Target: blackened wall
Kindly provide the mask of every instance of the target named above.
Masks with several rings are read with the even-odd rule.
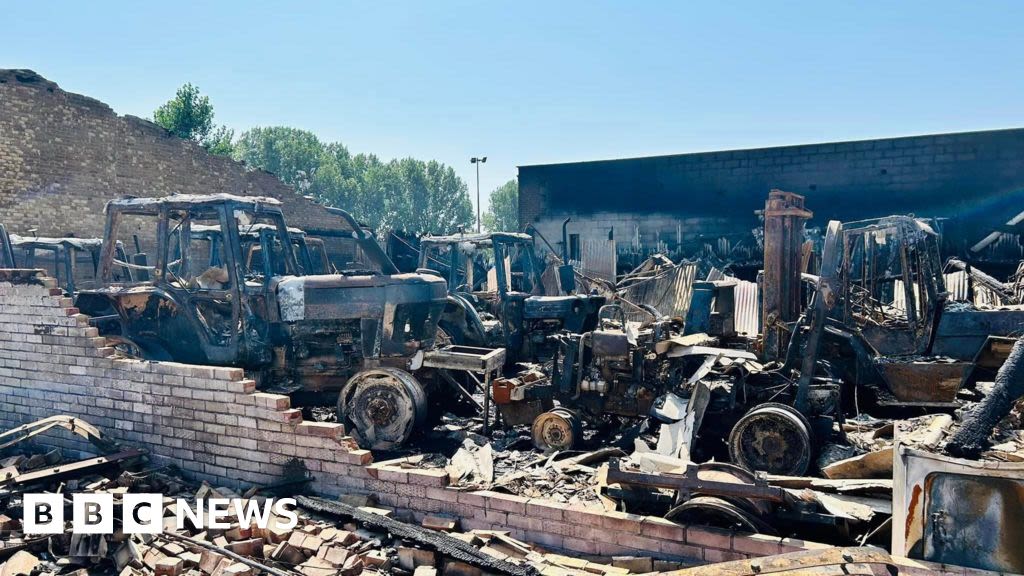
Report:
[[[807,207],[815,213],[812,227],[833,219],[847,221],[899,213],[950,218],[955,234],[946,241],[958,247],[971,243],[1024,208],[1024,129],[1012,129],[755,149],[563,164],[524,166],[519,168],[521,226],[532,223],[543,230],[556,230],[544,224],[570,216],[588,229],[620,218],[632,223],[627,229],[614,231],[617,243],[653,242],[701,234],[701,220],[714,225],[707,231],[718,235],[724,227],[743,234],[759,224],[754,211],[763,208],[769,189],[777,188],[807,196]],[[647,220],[656,221],[659,227],[644,229]],[[607,238],[608,227],[597,234]]]

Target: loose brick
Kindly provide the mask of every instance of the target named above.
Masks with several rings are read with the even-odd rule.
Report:
[[[448,473],[442,469],[422,469],[418,470],[409,470],[408,477],[411,483],[424,486],[437,487],[442,487],[448,485]]]
[[[741,553],[757,556],[766,556],[778,554],[783,552],[780,538],[776,536],[768,536],[760,534],[753,534],[745,535],[737,534],[733,536],[732,545],[732,550]]]
[[[729,532],[708,527],[698,526],[688,526],[686,533],[686,542],[695,545],[726,550],[731,550],[732,544],[732,534]]]
[[[645,517],[641,524],[641,534],[651,537],[656,538],[673,541],[682,542],[686,542],[686,528],[671,521],[662,518],[650,517]]]

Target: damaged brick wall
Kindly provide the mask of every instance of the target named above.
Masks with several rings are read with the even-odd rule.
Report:
[[[321,206],[301,196],[268,172],[247,170],[243,164],[226,157],[211,155],[194,142],[174,137],[154,123],[132,116],[118,116],[109,106],[95,99],[61,90],[56,84],[29,70],[0,70],[0,220],[11,232],[23,234],[33,227],[43,236],[100,237],[103,231],[103,207],[108,200],[124,195],[159,196],[176,193],[199,194],[226,192],[245,195],[271,196],[282,200],[289,223],[300,228],[346,229],[337,217],[328,214]]]
[[[692,526],[684,527],[656,518],[604,512],[494,492],[455,490],[442,469],[407,469],[385,462],[373,463],[371,454],[355,446],[339,424],[307,422],[286,396],[259,392],[241,369],[119,359],[56,286],[56,282],[39,272],[0,270],[0,431],[58,413],[79,417],[101,428],[106,435],[127,445],[149,450],[155,461],[175,464],[189,477],[235,488],[281,480],[288,460],[299,458],[315,478],[311,488],[322,494],[358,493],[375,495],[381,504],[421,518],[430,512],[456,516],[464,529],[508,529],[514,537],[556,549],[595,555],[650,555],[661,558],[698,560],[711,562],[823,547],[799,540],[739,534]],[[38,437],[39,443],[60,448],[76,458],[93,452],[89,444],[60,430]]]

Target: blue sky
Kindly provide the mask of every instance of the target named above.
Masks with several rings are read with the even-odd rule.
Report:
[[[285,125],[308,129],[328,141],[342,141],[354,152],[373,152],[384,158],[411,156],[450,163],[476,191],[471,155],[489,156],[480,175],[484,194],[514,176],[519,165],[979,129],[1024,126],[1024,1],[950,2],[651,2],[563,1],[471,2],[462,0],[427,2],[127,2],[15,2],[4,5],[0,68],[31,68],[68,90],[99,98],[119,112],[147,117],[185,81],[196,83],[214,104],[218,121],[240,131],[252,126]]]

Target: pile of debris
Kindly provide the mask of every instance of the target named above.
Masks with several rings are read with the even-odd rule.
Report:
[[[550,552],[514,538],[506,531],[482,530],[459,531],[459,519],[439,515],[427,516],[418,524],[397,519],[395,511],[377,506],[373,497],[349,495],[334,500],[298,495],[295,509],[272,507],[271,499],[300,489],[311,479],[298,459],[289,464],[286,478],[272,486],[251,488],[241,493],[225,487],[187,481],[172,467],[148,467],[146,454],[135,449],[66,464],[57,450],[34,453],[27,442],[18,447],[26,451],[0,460],[3,469],[0,484],[0,527],[3,537],[0,553],[0,574],[5,576],[73,574],[77,576],[100,573],[134,576],[252,576],[256,574],[320,576],[353,576],[364,573],[429,576],[440,573],[473,576],[485,573],[524,576],[539,574],[623,575],[654,571],[655,561],[651,558],[578,559]],[[126,533],[117,513],[112,534],[85,534],[72,531],[71,518],[67,516],[63,533],[43,535],[24,534],[22,517],[25,493],[61,494],[68,503],[75,494],[110,494],[118,511],[124,506],[127,494],[162,494],[161,531],[155,534]],[[192,510],[215,499],[227,499],[236,510],[257,510],[247,525],[229,514],[222,528],[213,528],[201,512],[197,521],[176,509],[183,505]],[[82,434],[110,447],[96,429],[78,419],[58,417],[0,434],[17,438],[4,447],[64,424],[91,432]],[[421,456],[406,459],[405,465],[437,466],[438,461]],[[658,569],[667,570],[683,567],[676,563],[658,562]]]

